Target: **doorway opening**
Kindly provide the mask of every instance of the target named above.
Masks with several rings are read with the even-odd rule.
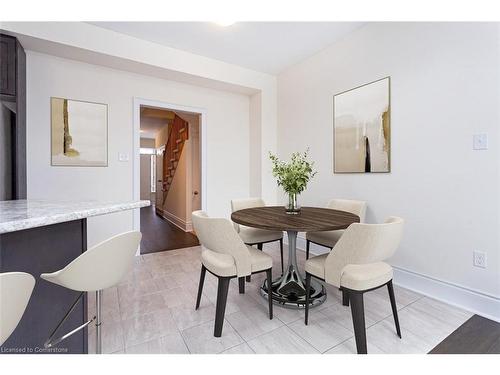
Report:
[[[143,104],[139,106],[139,124],[140,138],[139,143],[140,199],[151,200],[151,206],[140,209],[140,228],[143,235],[140,252],[144,254],[196,246],[200,243],[193,232],[191,217],[191,212],[202,209],[202,176],[201,129],[201,113]]]

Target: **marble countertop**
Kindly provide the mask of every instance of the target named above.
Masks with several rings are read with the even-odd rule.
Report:
[[[9,201],[0,201],[0,234],[53,224],[75,220],[127,210],[149,206],[151,202],[146,200],[136,201],[85,201],[73,202],[34,200],[11,200]]]

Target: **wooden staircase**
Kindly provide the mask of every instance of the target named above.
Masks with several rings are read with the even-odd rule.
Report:
[[[181,155],[185,143],[189,137],[189,133],[188,122],[182,119],[176,114],[170,129],[168,139],[163,156],[162,187],[163,196],[162,205],[164,205],[169,191],[171,187],[173,180]]]

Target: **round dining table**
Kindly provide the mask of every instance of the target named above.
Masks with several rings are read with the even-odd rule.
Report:
[[[305,285],[302,275],[297,266],[296,245],[298,232],[310,232],[346,229],[349,225],[361,221],[358,216],[348,212],[332,209],[312,207],[302,207],[298,214],[287,214],[284,206],[268,206],[244,209],[233,212],[230,218],[237,224],[260,229],[276,231],[286,231],[288,235],[288,263],[283,274],[272,282],[271,288],[272,298],[275,303],[286,307],[298,309],[305,307]],[[326,290],[322,284],[313,279],[311,281],[310,306],[317,306],[326,300]],[[266,281],[261,288],[261,294],[266,298],[270,290]]]

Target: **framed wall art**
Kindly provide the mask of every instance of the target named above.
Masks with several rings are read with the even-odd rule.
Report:
[[[382,79],[360,86],[338,94],[334,96],[334,173],[385,173],[390,172],[391,158],[391,130],[390,107],[390,76]]]
[[[108,108],[106,104],[95,103],[61,98],[51,97],[51,165],[56,166],[108,166],[108,113]]]

